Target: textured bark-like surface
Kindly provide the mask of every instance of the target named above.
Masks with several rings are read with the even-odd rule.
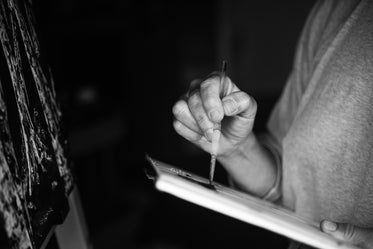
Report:
[[[68,209],[67,196],[71,190],[73,182],[64,151],[64,141],[62,137],[60,128],[61,116],[56,100],[52,79],[49,68],[43,63],[34,26],[31,5],[30,1],[0,0],[0,36],[2,48],[0,56],[0,248],[38,248],[53,225],[62,222]]]

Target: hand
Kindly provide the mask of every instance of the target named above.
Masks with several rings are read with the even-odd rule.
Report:
[[[363,228],[355,226],[350,224],[342,223],[338,223],[326,220],[324,220],[320,223],[320,227],[322,231],[338,239],[349,242],[359,247],[366,249],[373,249],[373,229],[369,228]]]
[[[213,73],[206,79],[202,81],[193,81],[185,99],[180,100],[173,106],[173,113],[175,118],[174,125],[176,132],[188,140],[200,147],[207,152],[210,152],[213,129],[217,124],[221,123],[221,137],[219,143],[219,149],[217,156],[230,154],[240,143],[246,139],[252,131],[254,121],[257,108],[255,100],[247,94],[243,92],[226,76],[221,82],[221,73]]]
[[[276,181],[277,169],[275,162],[274,155],[267,149],[261,145],[252,131],[257,109],[257,105],[254,99],[250,96],[242,91],[226,76],[220,83],[221,73],[213,73],[206,79],[202,81],[193,81],[188,92],[183,99],[179,100],[173,107],[173,113],[175,117],[174,126],[176,132],[188,140],[210,153],[213,130],[218,124],[221,124],[221,136],[219,142],[219,148],[217,152],[217,157],[222,166],[226,169],[234,182],[240,189],[261,197],[265,196],[274,185]]]

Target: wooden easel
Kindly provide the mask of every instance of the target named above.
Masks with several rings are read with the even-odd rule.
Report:
[[[63,224],[57,226],[54,232],[56,236],[59,248],[62,249],[92,249],[93,247],[90,242],[83,211],[80,199],[79,192],[76,185],[69,197],[69,201],[70,209],[68,214]]]
[[[79,192],[76,186],[75,186],[69,197],[69,201],[70,209],[63,224],[57,226],[52,228],[41,247],[43,249],[47,246],[53,233],[56,235],[58,245],[59,249],[93,249],[93,247],[89,240],[88,231],[85,220],[83,211],[80,200]]]

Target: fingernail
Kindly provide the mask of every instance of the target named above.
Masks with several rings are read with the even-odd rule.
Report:
[[[210,119],[211,120],[215,122],[221,121],[220,120],[220,112],[216,110],[214,110],[209,113]]]
[[[233,114],[235,113],[237,109],[236,105],[234,101],[230,99],[228,99],[223,101],[223,106],[225,111],[228,115]]]
[[[327,221],[329,220],[324,220],[323,223],[323,227],[326,231],[333,232],[337,230],[337,224],[335,222]]]
[[[212,141],[213,133],[213,129],[212,128],[210,129],[205,132],[205,136],[207,139],[207,140],[211,142]]]

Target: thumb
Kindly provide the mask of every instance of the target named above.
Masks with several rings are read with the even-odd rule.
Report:
[[[254,120],[256,113],[257,109],[257,105],[255,100],[250,96],[244,92],[242,91],[235,91],[226,96],[222,99],[223,107],[225,115],[230,116],[238,115],[244,119],[251,121]]]
[[[368,229],[355,226],[351,224],[343,223],[338,223],[327,220],[323,220],[320,224],[320,227],[323,232],[327,233],[340,240],[349,242],[353,244],[363,246],[363,248],[372,248],[372,241],[373,233],[372,229]]]
[[[231,138],[240,140],[245,137],[251,132],[253,127],[257,109],[257,105],[254,99],[246,93],[241,91],[236,91],[238,92],[233,92],[223,98],[222,101],[224,112],[225,115],[229,117],[225,122],[225,135]]]

